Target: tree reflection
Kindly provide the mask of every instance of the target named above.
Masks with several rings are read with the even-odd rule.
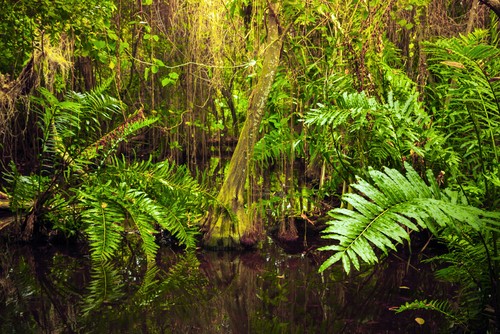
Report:
[[[391,258],[377,267],[346,276],[343,271],[334,269],[323,275],[316,273],[320,260],[308,255],[287,255],[274,245],[268,245],[264,252],[179,254],[163,248],[155,264],[138,255],[125,250],[119,260],[105,263],[93,263],[78,252],[73,254],[48,248],[4,247],[5,251],[0,254],[0,333],[216,333],[301,333],[436,332],[442,324],[439,319],[426,313],[395,314],[388,309],[414,298],[424,299],[439,292],[430,270],[408,266],[406,261]],[[418,316],[426,320],[424,325],[417,324],[413,319]]]

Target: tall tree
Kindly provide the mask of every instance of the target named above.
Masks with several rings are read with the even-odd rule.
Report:
[[[253,218],[251,210],[245,207],[245,186],[249,169],[249,163],[253,154],[260,124],[263,117],[266,104],[279,64],[283,40],[283,36],[276,11],[273,5],[269,3],[267,17],[267,30],[266,45],[263,54],[263,64],[259,79],[251,93],[245,122],[241,131],[237,145],[231,159],[226,176],[217,198],[220,205],[219,209],[214,210],[207,219],[208,230],[204,239],[205,248],[226,249],[254,246],[258,241],[261,234],[261,229]]]

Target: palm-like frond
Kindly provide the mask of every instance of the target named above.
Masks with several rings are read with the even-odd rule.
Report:
[[[122,113],[124,107],[120,101],[103,93],[107,86],[100,86],[89,92],[68,92],[63,101],[59,101],[53,94],[44,88],[40,88],[41,98],[35,99],[41,107],[39,124],[44,136],[42,151],[48,155],[48,165],[52,167],[58,163],[54,156],[62,159],[65,163],[80,170],[90,163],[102,166],[110,156],[116,153],[119,144],[142,129],[150,126],[157,121],[158,117],[146,117],[142,109],[137,110],[133,115],[124,119]]]
[[[117,194],[107,194],[109,183],[100,189],[100,193],[81,192],[81,205],[85,208],[82,213],[82,220],[86,225],[84,227],[87,234],[92,252],[92,258],[95,260],[108,260],[118,248],[122,239],[122,234],[124,230],[123,222],[125,221],[125,215],[123,209],[119,204],[112,200],[109,195],[119,195]]]
[[[426,153],[421,144],[426,141],[426,134],[422,132],[422,127],[430,122],[430,118],[420,106],[417,100],[417,92],[409,92],[403,101],[399,101],[394,98],[394,94],[390,91],[387,95],[385,103],[380,103],[363,93],[345,93],[339,96],[333,105],[326,105],[318,104],[318,108],[312,110],[305,115],[304,122],[308,126],[318,128],[318,136],[312,140],[320,141],[325,156],[335,156],[341,160],[343,167],[351,165],[362,166],[400,166],[402,160],[414,155],[423,157]],[[348,173],[354,173],[350,169]]]
[[[66,115],[72,122],[62,123],[56,121],[56,128],[63,139],[65,146],[69,149],[73,156],[78,155],[81,149],[93,143],[113,128],[115,124],[119,123],[119,118],[123,119],[122,114],[123,106],[116,98],[101,93],[97,95],[94,91],[82,93],[71,92],[67,94],[66,99],[62,104],[60,112],[61,115]],[[76,105],[79,108],[67,108],[66,104]]]
[[[332,218],[324,232],[324,238],[336,240],[337,244],[324,247],[320,249],[334,251],[333,255],[319,267],[321,272],[338,261],[342,261],[345,271],[349,272],[352,266],[359,270],[361,261],[372,265],[380,259],[373,249],[378,249],[385,253],[390,249],[394,250],[397,244],[409,239],[409,230],[418,230],[422,228],[427,228],[436,233],[444,227],[460,228],[460,223],[477,230],[489,225],[497,226],[500,219],[500,214],[482,210],[458,201],[456,193],[440,191],[431,173],[428,178],[431,185],[427,185],[411,166],[406,164],[407,174],[403,175],[396,170],[387,168],[382,172],[371,169],[367,172],[373,181],[373,185],[358,177],[358,182],[351,186],[361,194],[345,194],[342,199],[352,205],[353,210],[338,208],[329,212]]]
[[[63,101],[59,101],[51,92],[43,88],[40,89],[41,98],[34,99],[41,108],[39,124],[44,136],[43,144],[45,148],[43,151],[56,153],[65,159],[79,157],[82,151],[95,142],[113,128],[122,114],[123,106],[119,100],[103,93],[106,87],[99,87],[89,92],[82,93],[74,92],[68,92]]]
[[[150,259],[154,257],[158,249],[155,239],[155,234],[159,232],[159,228],[169,231],[180,243],[188,248],[195,248],[197,231],[196,224],[203,214],[208,195],[198,184],[185,168],[177,167],[167,161],[155,164],[150,161],[137,162],[129,165],[123,160],[114,158],[113,163],[107,165],[101,176],[92,183],[85,185],[79,192],[82,198],[83,210],[82,217],[85,223],[85,229],[91,241],[92,255],[94,259],[107,259],[113,256],[122,238],[125,222],[128,221],[139,234],[144,252]]]
[[[406,303],[395,309],[396,313],[399,313],[411,310],[429,310],[438,312],[444,315],[449,320],[458,324],[462,325],[464,324],[462,318],[453,311],[448,301],[432,300],[414,300],[416,301]]]
[[[488,31],[476,30],[474,33],[456,38],[444,39],[425,45],[431,72],[438,78],[435,92],[437,97],[442,103],[442,110],[436,110],[435,127],[449,133],[460,134],[448,138],[449,145],[455,148],[459,156],[463,157],[461,172],[466,177],[472,172],[475,177],[483,178],[489,174],[494,174],[493,167],[499,164],[499,153],[498,149],[500,122],[500,50],[497,46],[488,44]]]
[[[116,162],[117,170],[129,171],[121,174],[129,183],[147,192],[150,197],[155,202],[148,205],[152,206],[156,206],[156,210],[148,210],[149,213],[161,227],[169,231],[184,245],[190,248],[194,247],[196,231],[194,227],[201,216],[207,200],[210,196],[196,181],[185,167],[180,167],[166,161],[155,164],[149,162],[135,163],[125,170],[123,161]],[[143,180],[139,182],[132,180]]]

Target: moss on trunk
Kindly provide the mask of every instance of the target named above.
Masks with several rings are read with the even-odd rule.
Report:
[[[204,238],[204,247],[211,249],[231,249],[247,247],[251,247],[257,244],[260,238],[260,230],[253,218],[252,212],[247,212],[245,205],[245,186],[249,168],[249,163],[252,157],[260,123],[264,114],[265,107],[279,63],[282,43],[279,33],[279,27],[276,15],[270,9],[268,20],[268,28],[267,43],[264,54],[262,71],[257,84],[252,91],[246,119],[239,138],[238,143],[232,156],[227,174],[218,196],[218,201],[221,207],[210,214],[208,221],[209,228]]]

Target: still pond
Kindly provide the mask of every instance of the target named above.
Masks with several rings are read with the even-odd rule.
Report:
[[[422,311],[396,314],[391,308],[416,298],[427,299],[442,297],[450,288],[435,280],[429,268],[417,261],[424,255],[391,255],[377,267],[345,276],[338,266],[319,275],[318,268],[325,256],[312,247],[285,251],[270,239],[260,251],[240,253],[222,253],[198,251],[191,255],[162,246],[155,263],[149,263],[142,257],[130,251],[133,246],[123,248],[118,259],[105,264],[93,265],[83,249],[46,246],[38,247],[0,243],[0,333],[258,333],[434,333],[443,330],[444,322],[438,315]],[[426,320],[423,324],[416,323],[415,318]]]

